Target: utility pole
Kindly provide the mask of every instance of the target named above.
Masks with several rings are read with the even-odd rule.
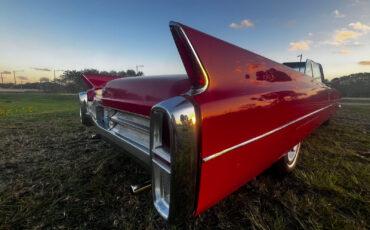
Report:
[[[136,73],[137,75],[139,71],[139,67],[144,67],[144,65],[136,65]]]
[[[63,70],[55,70],[54,68],[54,84],[56,81],[56,72],[61,71],[65,71]]]
[[[16,72],[23,72],[23,70],[19,70],[17,71],[13,71],[14,78],[15,86],[17,84],[16,81]]]
[[[300,57],[300,62],[302,62],[302,56],[304,55],[301,54],[296,57]]]
[[[8,71],[4,71],[0,73],[2,82],[2,86],[4,84],[3,81],[3,74],[8,74],[12,73]]]

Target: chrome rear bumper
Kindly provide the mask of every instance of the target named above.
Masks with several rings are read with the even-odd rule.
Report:
[[[128,112],[120,111],[107,107],[105,107],[94,101],[86,101],[83,104],[84,97],[80,97],[80,104],[86,106],[86,108],[81,110],[86,111],[86,116],[89,117],[96,128],[97,134],[99,134],[106,140],[125,150],[127,154],[136,160],[151,172],[151,163],[149,147],[150,138],[150,118],[141,115]]]

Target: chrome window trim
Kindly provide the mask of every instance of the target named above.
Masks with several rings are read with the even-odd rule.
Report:
[[[287,127],[310,116],[311,116],[334,105],[337,103],[334,103],[317,110],[303,116],[297,119],[283,125],[270,131],[258,136],[247,140],[241,143],[225,149],[221,151],[210,155],[202,159],[203,164],[204,163],[211,160],[223,155],[236,149],[244,146],[251,143],[270,135]]]
[[[173,21],[170,21],[169,26],[170,24],[170,28],[173,27],[178,28],[186,42],[189,47],[190,47],[191,51],[195,58],[197,63],[200,68],[202,72],[205,77],[205,83],[203,87],[198,89],[190,89],[186,94],[192,96],[190,95],[195,95],[200,94],[207,90],[207,89],[209,85],[209,77],[200,59],[186,34],[181,25],[181,24],[178,23]]]

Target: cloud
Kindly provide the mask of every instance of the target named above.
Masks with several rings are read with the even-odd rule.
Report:
[[[311,32],[308,33],[309,36],[313,36],[313,33]]]
[[[23,81],[28,80],[28,78],[24,76],[18,76],[16,77]]]
[[[349,27],[352,27],[354,29],[364,31],[362,32],[370,31],[370,26],[363,24],[361,22],[357,22],[355,23],[351,23],[350,22]]]
[[[32,67],[30,68],[36,70],[41,71],[45,71],[50,72],[51,70],[47,68],[42,68]]]
[[[355,40],[359,39],[358,38],[364,34],[365,33],[361,33],[345,28],[340,29],[342,30],[336,30],[333,34],[331,39],[319,42],[318,44],[321,45],[328,45],[339,46],[343,45],[358,46],[360,43],[356,41],[352,41]]]
[[[340,13],[339,10],[338,11],[337,9],[333,11],[334,16],[337,18],[343,18],[347,16],[345,15]]]
[[[11,72],[9,71],[4,71],[0,73],[4,74],[11,74]]]
[[[361,61],[357,63],[360,65],[370,65],[370,61]]]
[[[357,46],[362,46],[366,45],[366,44],[358,42],[359,41],[356,41],[354,42],[348,46],[359,47]]]
[[[309,40],[303,40],[305,41],[294,42],[290,42],[290,49],[289,49],[290,51],[303,50],[309,50],[310,48],[310,44],[313,42]]]
[[[348,30],[341,30],[336,33],[335,37],[334,37],[336,41],[343,41],[349,39],[355,39],[359,37],[360,35],[360,34],[354,31]]]
[[[254,23],[251,21],[247,19],[243,19],[245,20],[242,20],[240,24],[234,23],[234,22],[229,25],[230,27],[235,29],[250,28],[254,27]]]
[[[340,54],[350,54],[354,51],[351,50],[340,50]]]

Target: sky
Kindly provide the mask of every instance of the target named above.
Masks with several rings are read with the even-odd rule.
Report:
[[[187,0],[159,1],[96,1],[70,0],[56,1],[0,0],[0,72],[23,71],[16,73],[17,81],[30,82],[39,81],[42,76],[53,80],[54,70],[78,70],[89,68],[109,71],[116,70],[136,69],[136,65],[144,65],[138,69],[146,75],[174,74],[185,73],[185,71],[169,30],[169,21],[176,21],[266,57],[278,62],[299,61],[298,55],[303,53],[303,61],[307,58],[322,64],[327,79],[359,72],[370,72],[370,0],[363,0],[279,1],[273,0],[245,1],[193,1]],[[13,74],[3,74],[4,82],[14,82]],[[63,72],[57,71],[57,76]]]

